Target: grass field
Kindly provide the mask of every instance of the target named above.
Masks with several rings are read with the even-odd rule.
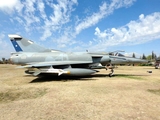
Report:
[[[85,78],[70,78],[72,77],[64,78],[60,78],[52,76],[42,77],[35,77],[28,75],[24,74],[24,69],[16,69],[14,65],[0,65],[0,120],[63,120],[109,120],[107,119],[116,120],[160,120],[160,70],[156,69],[153,67],[126,66],[119,66],[115,70],[115,74],[112,78],[108,77],[109,71],[103,70],[96,74]],[[153,73],[147,73],[150,69]]]

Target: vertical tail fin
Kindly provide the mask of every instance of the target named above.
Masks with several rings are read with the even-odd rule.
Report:
[[[48,52],[52,50],[48,49],[47,49],[43,47],[38,45],[31,41],[26,39],[19,35],[14,34],[10,35],[12,34],[8,35],[8,36],[10,39],[17,53],[18,52],[23,52],[21,51],[26,52]]]

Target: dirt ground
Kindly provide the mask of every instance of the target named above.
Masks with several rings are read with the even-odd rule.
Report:
[[[109,71],[104,70],[100,70],[97,74],[84,78],[69,77],[65,78],[64,77],[60,78],[52,76],[42,77],[36,77],[24,74],[24,69],[17,69],[15,65],[0,65],[0,120],[63,120],[109,120],[107,119],[116,120],[156,120],[160,120],[160,70],[153,67],[126,66],[119,66],[115,70],[115,74],[112,78],[108,77]],[[147,71],[152,71],[152,73],[148,73]]]

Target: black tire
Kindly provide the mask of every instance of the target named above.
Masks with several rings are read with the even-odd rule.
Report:
[[[112,73],[111,74],[110,72],[109,77],[112,77]]]

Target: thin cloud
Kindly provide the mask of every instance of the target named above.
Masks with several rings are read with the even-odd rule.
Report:
[[[72,39],[76,39],[77,35],[81,33],[84,30],[99,23],[102,19],[113,13],[116,9],[123,7],[127,7],[131,5],[132,5],[135,0],[112,0],[109,2],[104,2],[99,6],[99,10],[86,17],[85,19],[81,19],[79,15],[78,17],[79,18],[78,22],[75,20],[71,21],[71,18],[75,18],[76,20],[76,16],[72,16],[72,12],[76,9],[76,7],[78,4],[77,0],[58,0],[54,2],[53,1],[33,0],[20,0],[14,0],[16,4],[12,4],[12,14],[10,17],[10,21],[14,21],[13,22],[15,26],[20,26],[22,27],[18,27],[19,31],[23,31],[24,30],[28,34],[32,34],[36,30],[38,34],[41,34],[40,38],[41,40],[45,40],[50,37],[56,34],[56,43],[54,43],[59,45],[57,46],[65,47],[68,43],[68,45],[72,45],[76,43],[79,43],[81,41],[74,40]],[[46,8],[48,8],[51,10],[48,12],[46,12]],[[93,44],[95,42],[90,41],[90,44]],[[72,23],[74,24],[69,24]]]
[[[81,31],[90,27],[96,24],[102,19],[106,17],[112,13],[113,13],[114,10],[122,7],[127,7],[133,4],[133,2],[137,1],[135,0],[112,0],[110,4],[108,4],[105,2],[100,6],[99,7],[99,11],[95,13],[94,13],[90,16],[88,16],[77,25],[76,25],[75,29],[75,33],[76,35],[80,33]]]
[[[5,36],[2,32],[0,35],[0,43],[1,47],[3,43],[3,40]]]
[[[127,7],[133,4],[136,0],[112,0],[111,3],[109,3],[103,2],[102,5],[99,6],[99,11],[97,12],[92,13],[92,15],[88,16],[87,15],[85,19],[79,19],[79,16],[78,19],[76,15],[77,20],[74,28],[73,30],[73,26],[70,30],[64,31],[65,34],[67,32],[67,36],[65,36],[66,34],[62,35],[62,37],[58,38],[57,41],[64,41],[63,37],[64,38],[66,38],[66,41],[70,41],[65,43],[68,44],[72,41],[74,41],[73,43],[79,43],[81,41],[77,41],[75,42],[73,39],[76,39],[76,36],[82,32],[80,31],[82,31],[97,24],[98,23],[104,18],[113,13],[114,11],[115,10],[122,7]],[[90,42],[90,46],[92,43],[93,42]],[[47,35],[46,33],[43,35]],[[62,42],[58,42],[56,43],[60,43]]]
[[[10,53],[11,49],[5,40],[5,36],[6,38],[5,33],[1,32],[0,35],[0,47],[1,45],[0,50],[0,60],[1,58],[1,57],[8,58],[8,57]]]
[[[136,21],[131,21],[127,24],[126,25],[119,28],[113,28],[102,31],[97,27],[95,30],[95,36],[97,37],[98,45],[94,46],[95,47],[102,44],[105,49],[107,46],[124,45],[131,45],[140,44],[160,38],[160,12],[156,12],[152,14],[146,16],[143,14],[140,15],[138,20]]]
[[[34,24],[39,24],[40,22],[41,17],[37,16],[38,11],[41,14],[45,14],[42,11],[42,6],[43,6],[42,3],[43,5],[42,1],[38,0],[34,0],[24,1],[17,0],[16,4],[14,4],[11,8],[12,10],[10,14],[12,13],[12,15],[16,16],[14,17],[11,16],[10,20],[15,22],[15,26],[17,23],[17,25],[21,25],[25,30],[27,32],[28,32],[32,31]],[[41,9],[39,9],[37,8],[41,8]]]
[[[54,32],[61,29],[63,25],[64,25],[70,21],[71,13],[74,9],[73,8],[74,5],[77,5],[77,1],[76,0],[72,0],[68,1],[69,0],[65,0],[61,1],[57,1],[57,4],[52,3],[48,3],[49,6],[53,9],[53,13],[49,16],[49,19],[46,19],[44,23],[46,24],[43,27],[44,32],[41,38],[41,40],[44,40],[52,35],[52,32]]]
[[[23,26],[23,27],[27,33],[32,33],[33,30],[41,31],[39,32],[43,34],[40,38],[41,40],[45,40],[49,37],[60,31],[60,40],[65,41],[61,38],[66,38],[70,39],[70,41],[76,37],[81,31],[90,27],[96,24],[105,17],[110,14],[116,9],[120,8],[121,7],[126,7],[132,4],[135,0],[113,0],[109,3],[104,2],[100,7],[99,5],[99,10],[98,12],[94,12],[91,16],[87,16],[84,20],[79,19],[80,21],[75,26],[77,27],[71,26],[71,27],[69,31],[65,31],[65,27],[70,27],[66,24],[71,21],[72,11],[75,11],[74,6],[78,5],[78,4],[77,0],[60,0],[62,1],[57,0],[56,3],[50,2],[52,1],[32,0],[26,0],[22,1],[18,0],[13,0],[15,1],[11,8],[12,8],[12,12],[16,17],[9,19],[19,25]],[[47,7],[51,8],[51,12],[46,14],[45,8]],[[64,32],[64,35],[68,35],[65,37],[61,37]],[[67,34],[65,33],[68,32]]]
[[[44,19],[48,18],[47,17],[47,16],[44,9],[45,9],[45,5],[42,0],[38,0],[37,7],[37,8],[40,12],[41,17]]]
[[[75,27],[75,33],[78,34],[83,30],[94,25],[99,22],[103,17],[104,19],[104,17],[106,13],[107,8],[107,4],[105,3],[103,3],[102,6],[98,7],[100,8],[99,12],[95,13],[92,13],[94,14],[90,16],[85,18],[84,20]]]

